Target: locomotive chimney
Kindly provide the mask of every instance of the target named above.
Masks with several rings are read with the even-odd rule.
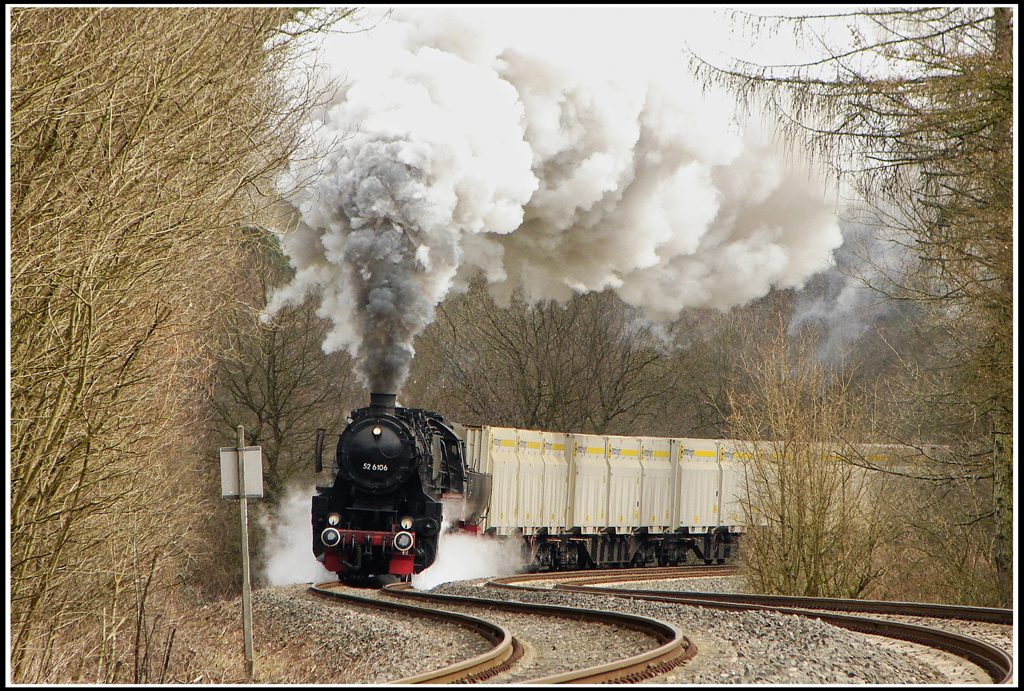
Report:
[[[397,394],[387,393],[370,393],[370,407],[381,413],[391,415],[395,415],[395,406]]]

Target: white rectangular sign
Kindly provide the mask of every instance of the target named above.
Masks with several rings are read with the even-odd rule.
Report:
[[[263,498],[262,447],[244,447],[245,498]],[[222,491],[222,498],[238,498],[238,450],[234,447],[221,447],[220,452]]]

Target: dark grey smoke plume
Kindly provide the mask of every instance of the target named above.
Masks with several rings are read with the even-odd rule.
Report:
[[[826,336],[815,355],[822,361],[837,361],[846,356],[854,343],[859,340],[872,325],[892,312],[898,305],[887,298],[884,291],[898,284],[902,274],[915,261],[906,251],[907,241],[899,239],[899,231],[886,229],[884,222],[868,210],[860,210],[857,219],[848,218],[840,222],[845,242],[833,252],[833,264],[815,277],[806,290],[799,293],[789,328],[791,334],[805,324],[812,323],[824,329]]]
[[[499,300],[520,285],[531,300],[556,299],[608,287],[655,319],[670,318],[689,305],[727,308],[762,296],[771,286],[798,287],[827,265],[830,252],[842,242],[838,225],[820,186],[801,168],[785,165],[769,134],[730,126],[731,103],[706,99],[673,65],[631,65],[622,55],[566,53],[562,42],[529,46],[515,38],[492,35],[479,12],[452,13],[407,9],[368,32],[334,36],[318,54],[349,77],[349,84],[323,113],[315,131],[323,145],[333,142],[325,157],[296,159],[281,187],[299,219],[298,229],[280,240],[297,273],[294,281],[272,297],[268,314],[313,292],[321,297],[320,315],[334,323],[324,351],[348,348],[368,389],[397,393],[408,372],[415,337],[434,319],[434,308],[452,288],[461,289],[472,274],[482,272]]]
[[[349,280],[353,289],[351,317],[362,336],[356,351],[357,370],[372,392],[398,392],[413,356],[412,339],[434,318],[435,294],[430,285],[433,273],[451,271],[458,263],[458,248],[449,233],[431,234],[429,228],[422,227],[422,209],[417,208],[417,195],[424,185],[424,175],[421,170],[402,161],[403,142],[380,140],[366,142],[353,156],[353,184],[339,190],[337,223],[351,228],[345,239],[342,258],[351,270]]]

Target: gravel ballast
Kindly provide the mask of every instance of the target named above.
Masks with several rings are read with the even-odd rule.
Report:
[[[815,619],[764,612],[731,612],[690,606],[560,592],[530,592],[483,587],[485,580],[444,583],[430,592],[500,600],[513,600],[634,614],[674,624],[699,648],[697,658],[645,683],[716,684],[951,684],[991,682],[976,667],[918,646],[850,632]],[[374,684],[393,681],[464,660],[488,650],[491,644],[461,627],[417,619],[411,616],[326,601],[309,594],[307,584],[260,588],[252,593],[258,682]],[[528,654],[518,672],[512,670],[486,683],[521,681],[553,670],[538,665],[528,670],[541,644],[591,665],[605,660],[593,651],[607,647],[607,659],[632,654],[647,645],[627,634],[618,644],[601,644],[594,631],[565,620],[554,627],[546,617],[516,617],[506,622],[513,634],[528,642]],[[743,592],[735,576],[675,581],[674,589],[704,592]],[[236,601],[221,605],[216,618],[240,616],[240,603]],[[451,608],[492,621],[499,619],[497,611]],[[1012,627],[985,625],[996,632],[1012,649]],[[620,585],[651,590],[659,581]],[[361,591],[361,596],[376,597],[375,591]]]
[[[732,612],[673,604],[556,592],[544,593],[487,588],[482,589],[469,581],[441,585],[434,591],[448,594],[528,601],[631,613],[676,624],[698,647],[698,658],[653,681],[671,683],[741,683],[832,684],[842,683],[895,684],[949,683],[949,679],[929,665],[880,643],[814,619],[766,612]]]
[[[369,608],[325,600],[308,593],[308,584],[261,588],[253,591],[253,616],[254,646],[263,665],[257,664],[257,680],[267,682],[304,683],[377,684],[396,680],[440,668],[486,652],[493,646],[479,635],[461,627],[397,612],[379,611]],[[373,590],[359,594],[372,597]]]

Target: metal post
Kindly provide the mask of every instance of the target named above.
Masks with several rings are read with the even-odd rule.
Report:
[[[238,469],[241,530],[241,543],[243,578],[242,587],[243,622],[245,668],[247,677],[252,680],[253,666],[253,653],[251,591],[249,556],[247,500],[245,494],[244,457],[245,442],[244,437],[244,427],[240,425],[237,428]]]

